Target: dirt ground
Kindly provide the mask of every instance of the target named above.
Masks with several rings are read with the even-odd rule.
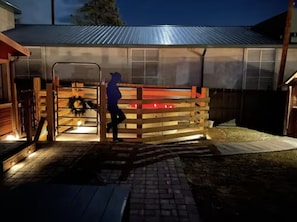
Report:
[[[203,222],[224,221],[232,222],[253,221],[293,221],[289,218],[294,218],[297,201],[297,150],[290,150],[290,151],[250,154],[245,154],[230,156],[183,158],[187,178],[191,185],[195,200]],[[236,127],[215,127],[208,130],[208,134],[213,142],[226,141],[243,141],[264,140],[277,136],[244,128]]]
[[[269,139],[273,138],[278,137],[277,135],[267,134],[269,133],[262,132],[255,130],[242,127],[232,126],[216,126],[218,127],[209,128],[207,132],[208,138],[211,142],[237,142],[252,141],[256,141]]]

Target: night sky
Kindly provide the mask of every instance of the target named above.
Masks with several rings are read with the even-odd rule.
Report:
[[[121,19],[128,25],[186,25],[209,26],[243,26],[254,25],[264,20],[288,10],[289,0],[213,0],[209,1],[205,0],[117,0],[117,5],[119,8]],[[51,12],[50,10],[51,0],[6,0],[22,10],[22,17],[21,22],[24,24],[51,24]],[[82,5],[85,0],[55,0],[55,6],[56,24],[69,24],[70,16],[76,9]]]

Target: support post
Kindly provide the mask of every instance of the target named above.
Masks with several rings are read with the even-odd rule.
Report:
[[[106,118],[107,111],[107,106],[106,89],[106,84],[104,83],[103,82],[100,86],[100,104],[99,108],[100,116],[100,141],[105,142],[107,141],[106,134],[107,119]]]
[[[26,136],[27,142],[32,142],[32,138],[33,134],[32,129],[32,106],[31,108],[32,102],[31,104],[32,91],[25,91],[24,94],[24,100],[23,104],[24,110],[24,120]]]
[[[35,132],[34,142],[38,142],[42,129],[45,122],[45,117],[41,117],[40,119],[36,133]]]
[[[47,124],[48,122],[47,129],[48,133],[47,136],[47,140],[50,141],[55,141],[55,132],[54,115],[54,99],[53,88],[53,84],[51,83],[47,83],[46,86],[46,91],[47,95],[46,99],[47,109]]]
[[[33,80],[33,91],[34,89],[36,104],[35,102],[36,108],[36,118],[39,122],[41,117],[40,102],[40,98],[41,82],[40,77],[34,77]]]
[[[13,130],[14,134],[18,136],[21,135],[21,128],[19,118],[19,110],[18,106],[17,89],[15,81],[14,83],[15,75],[15,62],[11,62],[10,65],[10,72],[11,80],[10,78],[11,89],[11,93],[12,109],[12,113],[13,119],[12,117]]]
[[[196,86],[192,86],[191,89],[191,99],[194,99],[192,98],[196,99],[197,97],[197,88]],[[191,116],[195,116],[197,113],[197,111],[194,111],[190,113]],[[197,104],[195,101],[194,103],[190,103],[191,108],[192,107],[195,107]],[[191,126],[191,121],[189,123]]]
[[[290,37],[291,27],[292,17],[294,5],[294,0],[290,0],[289,3],[288,11],[287,12],[287,16],[284,34],[283,37],[283,43],[281,60],[280,64],[280,68],[278,78],[278,82],[277,87],[280,89],[282,87],[284,75],[285,68],[287,57],[287,53],[290,41]]]
[[[142,118],[143,116],[142,111],[143,105],[142,107],[143,92],[143,88],[141,87],[137,87],[137,101],[140,103],[137,103],[137,139],[141,140],[142,138]]]
[[[202,88],[201,91],[201,97],[199,98],[207,98],[209,96],[209,92],[207,88]],[[199,120],[201,121],[199,121],[202,126],[201,125],[201,130],[204,130],[205,128],[205,121],[203,117],[202,119]],[[208,104],[206,102],[202,102],[201,101],[200,106],[204,107]],[[204,114],[207,112],[205,111],[200,111],[200,114]]]

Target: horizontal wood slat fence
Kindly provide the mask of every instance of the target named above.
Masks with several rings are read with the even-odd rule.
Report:
[[[7,104],[0,105],[0,138],[5,135],[13,132],[12,123],[12,104],[10,103],[5,103]]]
[[[135,84],[126,84],[120,83],[119,87],[122,94],[122,98],[119,102],[119,107],[123,110],[126,115],[127,119],[119,125],[119,137],[128,142],[157,143],[182,141],[187,140],[198,139],[202,136],[204,136],[209,125],[208,121],[209,117],[209,104],[210,100],[207,88],[201,88],[198,94],[196,87],[160,86],[151,86]],[[34,89],[36,98],[36,110],[38,118],[46,117],[45,125],[46,127],[40,138],[48,140],[55,140],[58,135],[67,132],[77,125],[78,119],[84,125],[98,128],[93,132],[98,135],[98,141],[112,141],[112,133],[106,133],[106,125],[110,120],[110,116],[107,110],[106,82],[97,87],[86,86],[82,83],[72,83],[71,87],[59,86],[59,80],[55,79],[54,83],[47,83],[45,91],[40,88],[40,80],[34,79]],[[84,101],[91,101],[94,107],[87,106],[84,114],[78,116],[72,113],[68,105],[68,99],[73,96],[83,98]]]

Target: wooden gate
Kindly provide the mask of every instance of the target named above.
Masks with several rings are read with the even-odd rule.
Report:
[[[55,110],[55,115],[56,135],[58,136],[62,134],[90,134],[99,135],[99,111],[98,107],[99,101],[99,92],[98,87],[94,86],[87,86],[82,83],[74,82],[71,87],[59,86],[56,87]]]

